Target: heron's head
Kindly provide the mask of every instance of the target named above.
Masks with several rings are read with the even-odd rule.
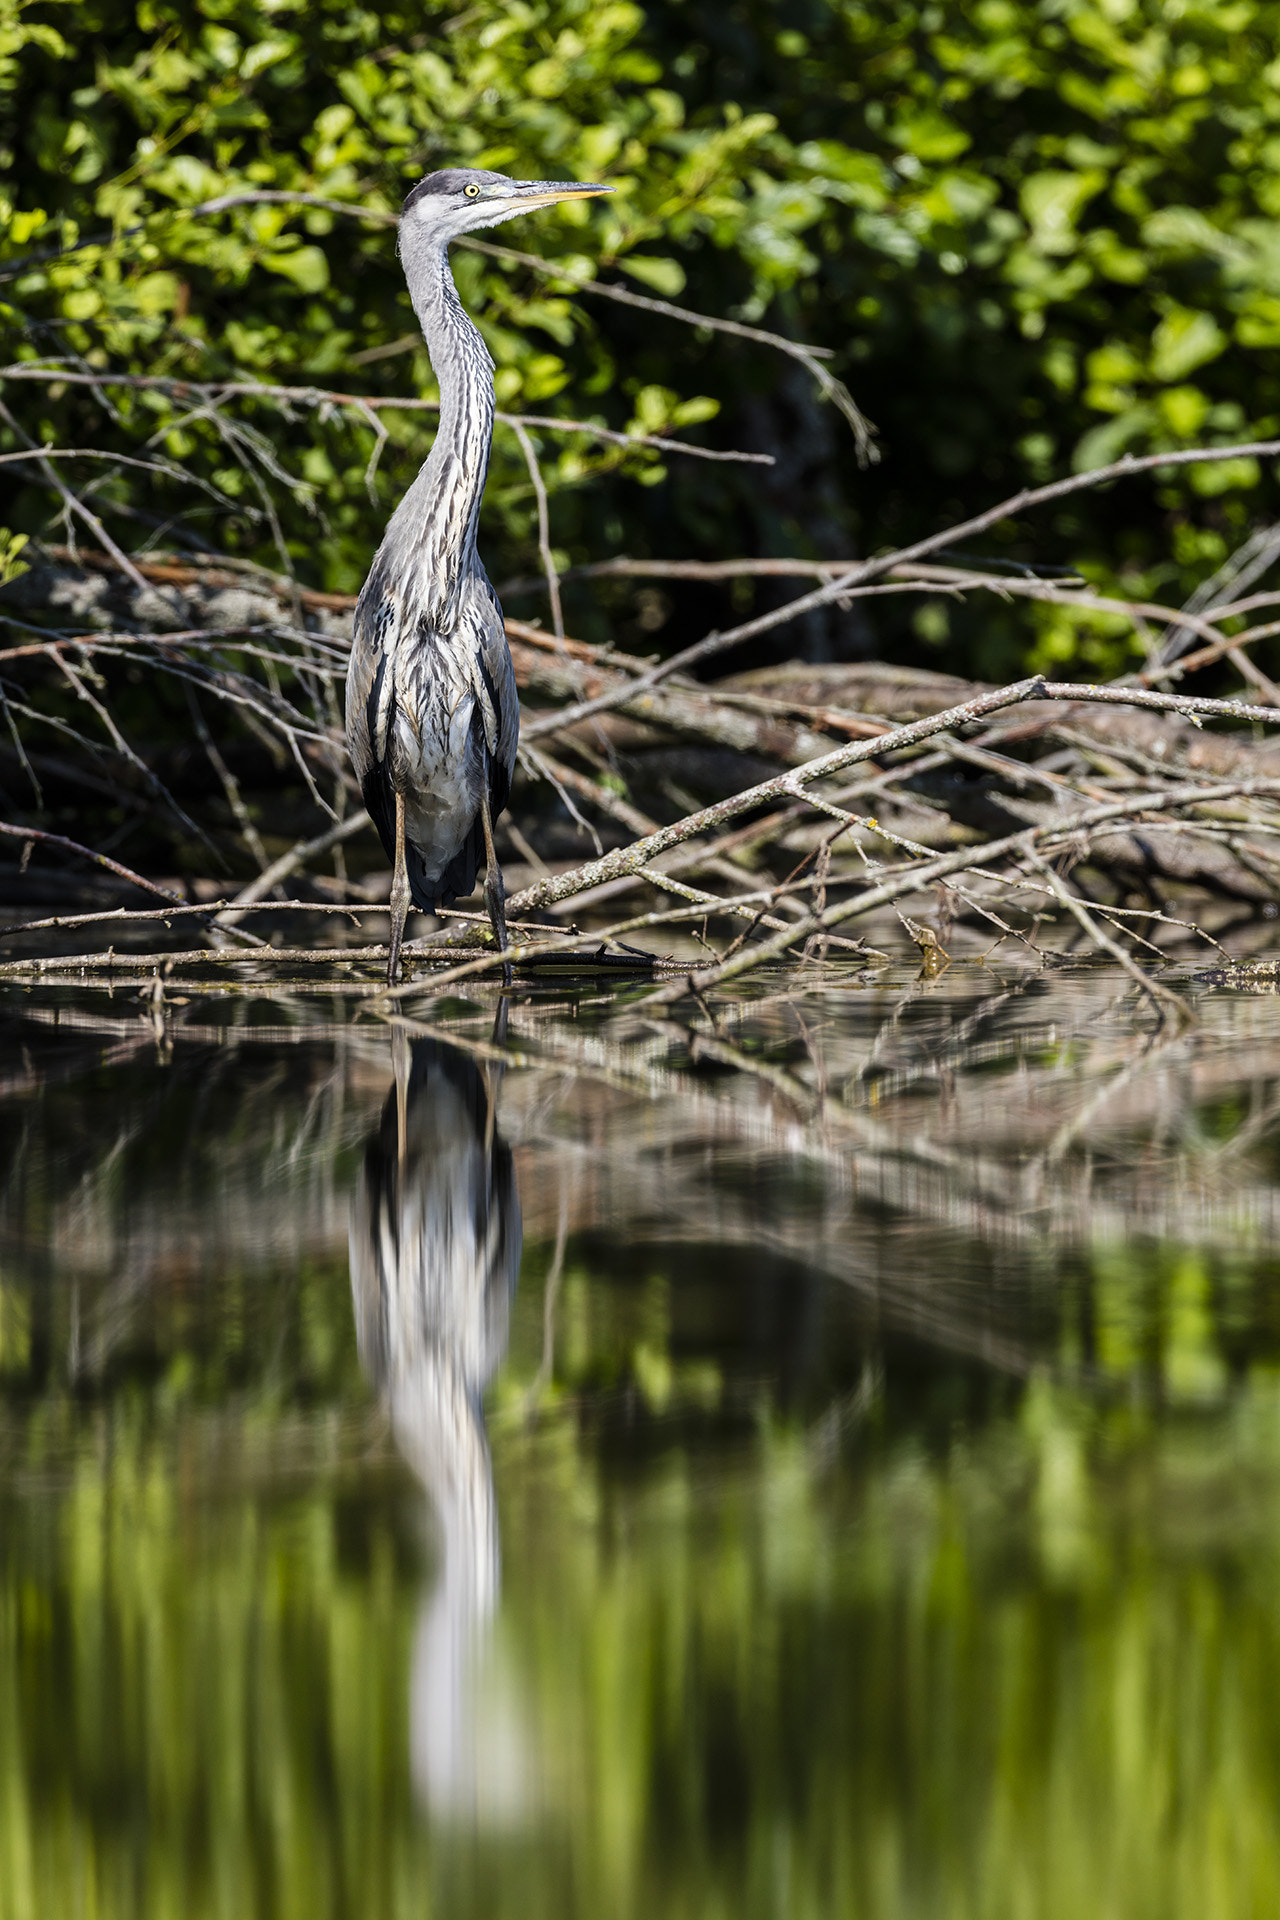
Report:
[[[449,168],[429,174],[414,186],[402,205],[401,226],[426,239],[444,243],[471,232],[490,227],[554,202],[610,193],[614,190],[606,186],[568,182],[520,181],[485,169]]]

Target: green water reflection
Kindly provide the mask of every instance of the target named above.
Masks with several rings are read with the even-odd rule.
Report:
[[[1196,1035],[1143,1051],[1110,984],[1065,981],[1032,1003],[958,982],[928,999],[812,995],[801,1014],[745,1003],[721,1029],[747,1065],[575,1008],[516,1011],[505,1072],[479,1023],[401,1060],[400,1104],[387,1038],[303,1011],[295,1033],[221,1044],[208,1006],[161,1044],[88,996],[57,1027],[12,1004],[0,1129],[0,1916],[791,1915],[1237,1917],[1280,1912],[1280,1269],[1272,1217],[1280,1027],[1275,1005],[1212,1003]]]

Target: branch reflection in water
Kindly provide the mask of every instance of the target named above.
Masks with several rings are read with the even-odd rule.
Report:
[[[485,1079],[470,1056],[434,1039],[408,1043],[401,1032],[393,1044],[394,1081],[377,1131],[368,1142],[350,1213],[350,1267],[358,1345],[363,1368],[386,1402],[398,1448],[429,1496],[438,1541],[440,1566],[417,1627],[410,1685],[411,1758],[416,1789],[431,1813],[462,1822],[501,1823],[518,1819],[528,1799],[528,1752],[518,1707],[492,1657],[492,1621],[499,1587],[499,1541],[490,1452],[484,1424],[482,1392],[505,1354],[522,1246],[522,1218],[511,1152],[497,1130],[496,1105],[501,1069]]]

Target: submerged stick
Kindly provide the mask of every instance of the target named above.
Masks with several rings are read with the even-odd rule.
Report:
[[[1118,964],[1153,1003],[1161,1026],[1171,1017],[1179,1024],[1187,1023],[1190,1016],[1184,1003],[1166,987],[1143,972],[1123,947],[1100,927],[1086,906],[1064,883],[1060,877],[1038,853],[1030,850],[1026,856],[1030,865],[1043,875],[1054,896],[1074,917],[1093,943]]]

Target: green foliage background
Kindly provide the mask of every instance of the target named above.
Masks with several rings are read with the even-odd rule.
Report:
[[[433,389],[387,230],[314,209],[260,204],[193,216],[208,199],[248,189],[299,190],[390,213],[423,169],[463,160],[531,176],[607,178],[617,197],[517,224],[496,238],[597,275],[824,344],[881,433],[882,465],[860,473],[847,429],[798,368],[770,351],[629,312],[513,265],[455,249],[456,275],[498,361],[501,404],[772,451],[776,469],[717,467],[542,433],[555,547],[564,559],[869,551],[919,535],[1030,482],[1134,452],[1273,434],[1280,428],[1280,5],[1270,0],[999,0],[922,6],[891,0],[480,0],[473,6],[269,0],[0,0],[0,296],[6,360],[63,354],[116,370],[419,394]],[[430,415],[387,416],[393,439],[369,496],[370,431],[352,415],[239,402],[245,445],[168,396],[115,390],[110,411],[80,390],[6,382],[1,397],[34,437],[58,446],[158,447],[218,489],[225,506],[139,473],[95,477],[125,544],[183,534],[278,565],[281,544],[310,585],[357,587],[388,509],[430,441]],[[1275,475],[1243,460],[1122,487],[1003,534],[1003,551],[1076,564],[1107,586],[1176,602],[1275,510]],[[1002,672],[1026,658],[1115,666],[1129,642],[1104,619],[1087,632],[1053,611],[948,615],[935,605],[877,616],[876,647],[914,645],[973,671]],[[500,433],[486,513],[485,546],[494,577],[534,567],[534,498],[519,447]],[[56,496],[34,484],[18,491],[4,520],[31,535],[47,526]],[[582,632],[627,609],[606,599],[572,607]],[[663,642],[715,610],[686,600]],[[839,615],[820,645],[847,649],[859,631]]]

